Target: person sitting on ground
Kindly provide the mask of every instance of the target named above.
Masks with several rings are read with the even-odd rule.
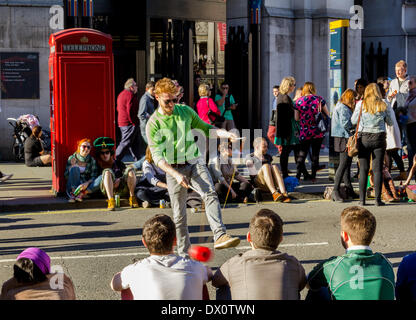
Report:
[[[3,283],[1,291],[0,300],[76,300],[74,286],[70,278],[63,273],[51,273],[50,258],[44,251],[38,248],[32,247],[24,250],[18,257],[13,267],[14,273],[12,278]]]
[[[285,202],[291,202],[291,200],[287,193],[282,175],[277,165],[272,164],[272,157],[267,154],[268,146],[266,139],[262,137],[257,137],[253,142],[254,152],[246,156],[246,165],[249,171],[249,174],[254,186],[265,192],[271,192],[274,201]],[[279,189],[280,193],[276,190]]]
[[[78,142],[76,152],[68,158],[66,169],[64,175],[67,180],[66,192],[70,202],[83,201],[83,197],[88,194],[97,191],[99,188],[99,183],[97,179],[98,175],[98,169],[95,159],[90,155],[91,147],[91,139],[84,138]],[[75,196],[74,191],[80,186],[81,192]]]
[[[203,288],[204,284],[210,280],[212,276],[212,272],[210,268],[197,261],[182,257],[174,254],[174,247],[176,244],[175,224],[168,215],[158,214],[146,221],[143,227],[142,238],[143,245],[149,250],[150,256],[125,267],[122,271],[114,275],[110,285],[113,291],[119,291],[130,289],[134,300],[202,300]]]
[[[390,173],[387,165],[388,161],[387,159],[388,155],[386,153],[382,173],[383,177],[382,184],[382,199],[387,202],[399,202],[400,200],[395,187],[394,182]],[[368,189],[370,192],[370,196],[375,197],[374,182],[374,177],[373,170],[370,170],[369,174],[369,178],[370,188]]]
[[[249,230],[247,234],[247,239],[252,249],[244,253],[239,254],[226,261],[215,273],[212,279],[212,285],[225,293],[229,289],[233,300],[300,300],[300,293],[304,288],[306,284],[306,277],[304,268],[296,258],[280,251],[276,250],[283,239],[283,221],[276,213],[268,209],[260,209],[250,221]]]
[[[44,150],[41,140],[42,132],[42,126],[35,126],[32,130],[31,136],[26,139],[24,145],[25,158],[25,162],[26,166],[31,167],[35,167],[50,166],[52,161],[51,155]]]
[[[4,174],[4,173],[0,171],[0,182],[4,182],[10,179],[13,175],[14,174]]]
[[[397,279],[395,291],[396,295],[396,299],[399,301],[411,301],[416,302],[416,252],[405,256],[402,260],[398,268],[397,275]]]
[[[253,189],[253,187],[249,181],[242,175],[238,172],[237,166],[232,163],[232,144],[227,141],[219,143],[219,155],[212,160],[209,165],[209,170],[214,183],[214,187],[221,202],[225,202],[228,192],[229,194],[227,201],[233,201],[247,203],[250,195]],[[238,182],[233,181],[235,177]]]
[[[131,208],[135,208],[139,207],[135,193],[136,179],[135,171],[133,167],[127,167],[120,159],[114,159],[114,153],[115,155],[114,147],[115,143],[110,137],[100,137],[95,140],[93,144],[99,156],[98,155],[97,163],[102,175],[98,178],[100,181],[100,189],[103,194],[107,196],[108,200],[108,208],[111,212],[115,210],[115,200],[114,195],[117,194],[121,197],[125,197],[129,196],[129,204]]]
[[[343,247],[348,251],[344,255],[337,257],[333,257],[320,263],[309,273],[307,286],[310,289],[306,300],[394,300],[394,291],[395,285],[394,272],[391,263],[380,253],[374,253],[369,246],[374,236],[376,229],[376,219],[372,213],[363,207],[353,206],[344,209],[341,214],[341,240]]]
[[[161,169],[154,164],[151,152],[149,147],[147,147],[145,156],[145,160],[143,163],[143,175],[136,188],[136,196],[142,203],[143,208],[148,208],[152,206],[159,206],[160,200],[169,201],[170,203],[170,199],[166,182],[166,173]]]

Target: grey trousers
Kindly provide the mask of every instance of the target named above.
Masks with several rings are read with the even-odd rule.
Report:
[[[226,229],[222,221],[220,203],[214,188],[212,180],[207,168],[204,164],[188,164],[174,169],[186,177],[191,185],[200,192],[205,204],[207,219],[214,236],[214,241],[226,233]],[[176,179],[167,174],[167,184],[173,212],[173,219],[176,226],[176,231],[178,254],[181,256],[187,256],[191,244],[188,229],[186,211],[186,203],[188,190],[177,183]]]

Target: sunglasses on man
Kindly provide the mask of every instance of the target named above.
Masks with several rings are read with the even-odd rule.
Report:
[[[177,99],[169,99],[167,100],[162,100],[165,105],[171,104],[172,103],[176,103]]]
[[[91,146],[89,145],[82,145],[80,146],[84,149],[91,149]]]
[[[110,151],[101,151],[100,154],[105,155],[107,155],[111,153]]]

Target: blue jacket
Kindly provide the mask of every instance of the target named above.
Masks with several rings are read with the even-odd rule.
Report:
[[[377,133],[386,132],[386,128],[385,123],[390,124],[388,125],[393,125],[392,119],[386,109],[385,111],[372,114],[363,111],[361,117],[358,131],[360,132],[373,133]],[[351,119],[352,124],[355,125],[357,124],[360,111],[362,107],[362,101],[357,103],[357,104]]]
[[[400,264],[397,272],[396,293],[397,300],[410,301],[416,301],[416,253],[414,253],[409,255],[405,256]]]
[[[350,132],[353,127],[351,122],[351,118],[353,113],[349,107],[342,103],[338,102],[334,109],[332,116],[331,123],[331,137],[341,137],[348,138],[351,136]]]

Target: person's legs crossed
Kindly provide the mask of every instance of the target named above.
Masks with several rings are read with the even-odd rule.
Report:
[[[69,173],[67,181],[67,191],[68,197],[81,183],[80,171],[78,167],[73,167],[69,169]]]

